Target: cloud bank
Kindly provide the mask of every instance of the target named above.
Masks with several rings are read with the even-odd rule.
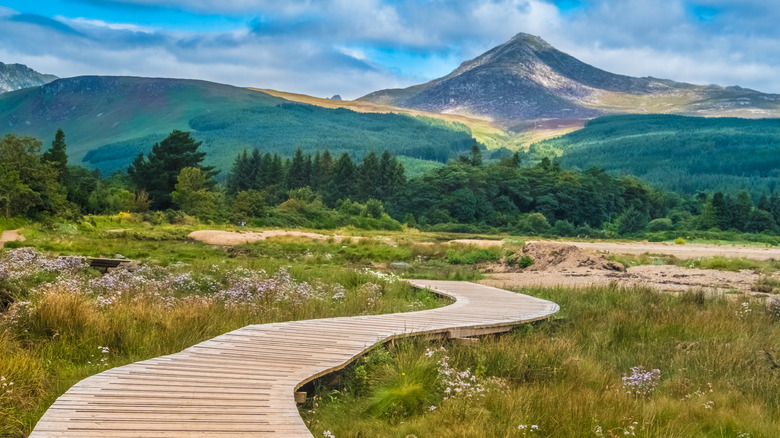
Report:
[[[24,63],[37,70],[65,77],[87,74],[196,78],[237,85],[279,89],[321,96],[336,94],[352,98],[383,88],[408,86],[446,74],[464,60],[470,59],[522,32],[540,35],[553,45],[604,70],[637,76],[653,76],[695,83],[736,84],[769,92],[780,92],[780,36],[775,28],[780,12],[761,0],[619,0],[466,0],[292,0],[281,2],[266,0],[102,0],[76,0],[40,0],[37,9],[27,9],[24,2],[0,8],[0,61]]]

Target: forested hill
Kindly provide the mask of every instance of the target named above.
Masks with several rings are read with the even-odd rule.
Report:
[[[775,193],[780,172],[780,119],[701,118],[665,115],[646,115],[642,116],[608,116],[589,121],[584,129],[555,139],[545,140],[530,147],[533,156],[560,156],[561,164],[566,167],[587,168],[593,166],[605,169],[609,172],[632,174],[654,185],[686,194],[701,192],[734,192],[745,190],[756,196],[766,193]]]
[[[467,127],[435,120],[395,114],[363,114],[345,109],[328,109],[290,102],[258,91],[201,81],[173,79],[92,76],[63,79],[41,86],[0,95],[0,134],[29,135],[43,140],[44,144],[51,142],[57,129],[62,128],[67,135],[71,163],[83,162],[104,172],[126,168],[139,152],[145,152],[175,129],[193,132],[201,142],[211,164],[225,171],[239,151],[249,147],[290,156],[299,147],[305,152],[326,149],[334,153],[347,152],[361,154],[368,150],[382,151],[388,149],[397,155],[443,162],[470,149],[474,142]]]

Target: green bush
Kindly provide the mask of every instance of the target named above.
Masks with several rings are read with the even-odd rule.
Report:
[[[24,242],[18,241],[8,241],[10,242],[6,242],[3,246],[3,248],[8,249],[13,249],[20,248],[26,246]]]
[[[551,228],[547,219],[542,213],[529,213],[522,216],[518,224],[518,230],[522,233],[533,235],[540,235],[548,233]]]
[[[446,256],[447,261],[451,264],[460,264],[469,265],[488,262],[495,262],[501,259],[501,249],[496,247],[484,249],[480,248],[466,247],[470,249],[463,250],[459,249],[451,249],[447,251]]]
[[[566,220],[559,220],[554,223],[553,229],[553,233],[559,236],[572,236],[576,235],[576,229],[572,223]]]
[[[648,231],[653,232],[665,231],[673,229],[673,224],[670,218],[659,218],[653,220],[648,223],[647,227]]]
[[[530,256],[526,255],[519,256],[516,254],[511,254],[506,257],[506,261],[508,265],[512,266],[513,265],[518,267],[522,269],[532,266],[535,262]]]

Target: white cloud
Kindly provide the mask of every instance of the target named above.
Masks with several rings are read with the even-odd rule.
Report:
[[[55,16],[54,18],[65,23],[69,24],[74,27],[89,27],[104,28],[112,30],[128,30],[136,32],[153,33],[154,29],[150,27],[135,25],[136,24],[116,23],[107,22],[102,20],[88,19],[81,17],[71,19],[71,18],[60,16]]]
[[[698,0],[697,4],[719,8],[719,13],[710,21],[698,22],[685,0],[591,0],[587,6],[563,15],[555,5],[543,0],[475,0],[468,2],[445,0],[296,0],[281,2],[266,0],[219,1],[215,0],[125,0],[112,3],[132,3],[151,7],[174,6],[205,14],[226,13],[257,15],[256,23],[227,32],[174,31],[145,25],[115,23],[93,18],[59,17],[60,21],[77,30],[82,35],[65,35],[41,24],[13,22],[7,18],[17,12],[0,6],[0,61],[25,63],[38,70],[64,76],[87,74],[124,74],[146,76],[189,77],[227,83],[278,89],[327,96],[337,93],[354,98],[377,89],[410,85],[443,75],[464,60],[470,59],[522,32],[540,35],[558,48],[597,67],[613,72],[638,76],[653,76],[697,83],[737,84],[765,91],[780,91],[780,41],[773,26],[749,28],[749,22],[776,22],[780,14],[757,0],[745,0],[743,10],[735,0]],[[402,54],[401,61],[390,60],[394,53]]]

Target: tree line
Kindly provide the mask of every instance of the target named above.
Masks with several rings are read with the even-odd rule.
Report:
[[[755,201],[747,192],[683,195],[653,188],[630,176],[615,176],[595,167],[583,171],[563,168],[559,162],[545,158],[536,164],[524,163],[522,154],[502,154],[502,159],[485,160],[479,147],[439,168],[412,179],[407,178],[404,167],[392,153],[367,152],[360,161],[345,153],[335,157],[327,150],[308,155],[299,149],[290,157],[246,149],[236,156],[224,183],[217,183],[215,168],[203,165],[206,156],[189,132],[174,131],[145,155],[140,153],[126,171],[103,177],[99,172],[68,164],[64,133],[60,129],[50,148],[43,152],[40,140],[9,135],[0,141],[0,214],[6,217],[23,216],[32,218],[61,217],[75,219],[84,214],[114,214],[120,211],[143,213],[150,221],[185,214],[206,221],[244,223],[273,226],[303,226],[322,227],[352,225],[370,228],[400,228],[402,223],[420,228],[459,231],[499,231],[524,234],[584,235],[594,237],[651,233],[682,233],[692,231],[728,231],[777,234],[780,229],[780,195],[767,193]]]

